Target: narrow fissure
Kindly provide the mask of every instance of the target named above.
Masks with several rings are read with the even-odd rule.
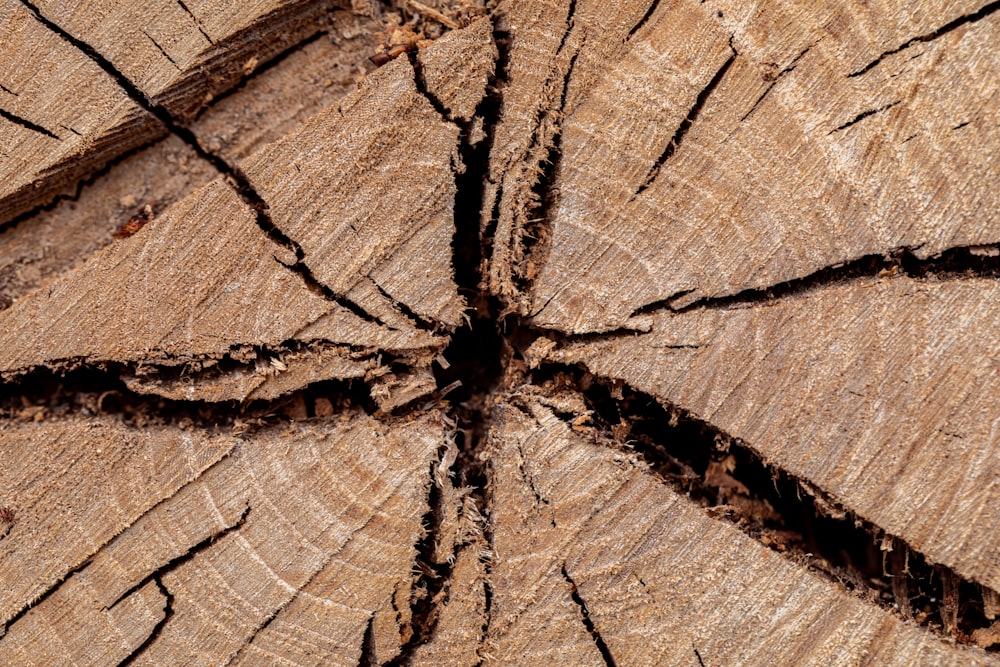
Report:
[[[59,136],[47,129],[41,126],[4,109],[0,107],[0,117],[31,131],[44,135],[53,139],[60,140]]]
[[[732,46],[732,37],[729,46],[731,54],[696,97],[695,101],[667,144],[664,150],[654,163],[643,182],[636,191],[633,198],[648,189],[656,179],[665,163],[672,157],[681,144],[689,129],[699,116],[704,105],[734,62],[738,54]]]
[[[902,100],[897,100],[874,109],[867,110],[858,114],[852,119],[847,121],[830,131],[828,134],[832,134],[843,130],[869,117],[885,111],[899,104]]]
[[[932,41],[964,25],[978,21],[988,16],[1000,8],[1000,0],[997,0],[986,5],[975,12],[961,16],[933,31],[910,39],[893,49],[884,52],[860,69],[847,75],[850,79],[866,73],[878,65],[887,57],[899,53],[915,43],[927,42]]]
[[[124,592],[106,608],[111,609],[151,581],[160,582],[164,575],[175,570],[183,564],[188,562],[229,534],[237,531],[244,525],[251,510],[251,505],[247,504],[243,512],[233,524],[207,537],[191,547],[183,554],[168,561],[149,574]]]
[[[488,484],[486,463],[480,456],[490,417],[490,396],[501,385],[506,353],[499,317],[500,303],[486,291],[484,268],[484,248],[479,227],[488,174],[488,157],[492,145],[493,129],[499,117],[501,102],[498,80],[503,76],[507,35],[495,30],[494,37],[500,52],[496,72],[487,87],[487,94],[474,115],[482,119],[486,138],[473,145],[469,141],[473,123],[463,123],[460,153],[466,171],[456,175],[456,197],[454,209],[453,270],[459,292],[467,302],[467,324],[455,331],[443,355],[444,363],[436,363],[433,369],[438,388],[452,388],[444,397],[455,420],[455,443],[458,455],[449,472],[457,487],[468,487],[480,511],[488,518]],[[454,562],[435,563],[433,557],[440,530],[442,491],[433,483],[429,493],[428,532],[418,544],[417,571],[410,602],[411,619],[406,640],[398,656],[386,664],[393,667],[409,664],[418,648],[433,638],[442,607],[447,601]],[[449,117],[442,104],[426,91],[420,68],[415,64],[417,87],[445,119]],[[488,544],[492,545],[488,519],[484,534]],[[487,609],[490,603],[487,562]],[[411,63],[420,60],[411,54]]]
[[[298,243],[286,235],[274,222],[270,215],[269,207],[242,169],[230,163],[220,155],[205,148],[191,129],[177,122],[166,108],[156,103],[93,47],[77,38],[43,15],[39,9],[27,0],[20,1],[34,14],[37,20],[86,55],[115,80],[121,89],[137,104],[157,119],[170,133],[179,138],[221,175],[241,199],[254,213],[257,226],[275,243],[294,253],[296,261],[290,265],[278,262],[301,277],[307,288],[353,313],[366,321],[384,326],[383,322],[366,311],[362,307],[323,284],[316,278],[304,260],[304,251]]]
[[[163,629],[174,614],[173,605],[174,597],[164,585],[160,576],[156,576],[153,580],[158,589],[165,599],[164,603],[163,616],[155,625],[147,638],[133,651],[128,656],[118,663],[118,667],[124,667],[133,663],[147,648],[153,644],[160,635]]]
[[[584,625],[594,642],[601,655],[606,667],[616,667],[616,662],[609,648],[592,620],[588,607],[580,594],[577,586],[575,582],[568,573],[565,564],[563,564],[561,571],[563,577],[569,586],[572,600],[579,607],[582,617]]]
[[[638,308],[630,316],[634,316],[662,311],[684,312],[705,308],[726,308],[747,304],[757,304],[810,293],[818,290],[868,279],[889,278],[900,275],[919,280],[952,280],[978,278],[1000,278],[1000,244],[951,248],[931,258],[921,259],[912,252],[917,248],[900,248],[884,254],[874,254],[821,269],[809,275],[761,288],[751,288],[730,295],[702,297],[680,306],[675,306],[677,299],[687,294],[688,290]]]
[[[972,632],[992,625],[994,610],[985,608],[983,588],[943,566],[934,564],[897,537],[888,535],[878,526],[845,509],[819,489],[762,460],[752,448],[677,407],[670,406],[623,383],[594,376],[582,368],[548,364],[532,374],[533,385],[581,388],[597,428],[624,449],[637,453],[665,484],[702,507],[712,518],[728,521],[759,543],[839,585],[853,595],[922,626],[938,636],[952,638],[963,644],[973,644]]]

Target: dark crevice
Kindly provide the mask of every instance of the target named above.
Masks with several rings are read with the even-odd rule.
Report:
[[[160,635],[163,629],[174,614],[173,605],[174,597],[165,586],[159,576],[155,576],[153,580],[159,591],[164,597],[163,617],[156,623],[149,635],[140,645],[121,661],[118,663],[118,667],[122,667],[132,664],[147,648],[153,644]]]
[[[887,57],[900,52],[916,43],[928,42],[936,39],[964,25],[978,21],[988,16],[1000,8],[1000,0],[988,4],[973,13],[961,16],[929,33],[912,38],[893,49],[884,52],[862,68],[847,75],[849,78],[863,75],[878,65]]]
[[[178,123],[166,108],[156,103],[93,47],[72,35],[42,14],[29,0],[20,0],[42,24],[81,51],[117,82],[119,86],[133,101],[155,117],[175,136],[179,138],[221,174],[242,200],[254,212],[257,225],[273,242],[294,253],[296,258],[295,264],[281,264],[298,275],[309,290],[345,308],[366,321],[384,326],[383,322],[365,311],[361,306],[338,294],[318,280],[304,261],[304,252],[300,245],[278,228],[271,217],[267,204],[242,169],[230,163],[222,156],[204,148],[192,130]]]
[[[651,0],[650,4],[646,12],[627,34],[625,41],[627,41],[644,26],[645,26],[655,12],[659,5],[660,0]]]
[[[389,301],[394,310],[395,310],[414,323],[416,327],[422,330],[431,332],[439,330],[441,327],[432,322],[425,319],[413,310],[405,303],[394,298],[380,285],[373,279],[369,276],[368,278],[379,294]]]
[[[745,121],[757,108],[783,76],[795,70],[798,62],[817,43],[814,42],[801,51],[785,68],[767,77],[770,82],[766,88],[752,105],[750,109],[740,118],[740,122]]]
[[[430,91],[427,84],[423,67],[417,51],[407,51],[408,59],[414,71],[414,84],[418,91],[431,105],[440,116],[445,120],[451,120],[450,112],[435,94]]]
[[[91,562],[91,558],[88,558],[81,563],[68,571],[29,603],[25,605],[16,613],[3,625],[3,629],[0,633],[0,640],[4,637],[12,626],[34,608],[42,603],[47,599],[68,579],[74,575],[84,570]]]
[[[47,129],[10,112],[0,108],[0,117],[31,131],[35,132],[56,140],[61,140],[59,136]]]
[[[763,460],[753,448],[679,407],[636,390],[621,381],[599,378],[582,367],[545,365],[534,374],[534,383],[555,390],[582,390],[597,431],[615,445],[640,456],[663,483],[703,508],[714,519],[728,521],[756,541],[858,597],[938,634],[971,645],[971,633],[977,629],[989,627],[980,586],[943,566],[932,563],[898,537],[890,535],[876,525],[843,507],[840,503],[812,485]]]
[[[594,642],[601,655],[606,667],[616,667],[616,662],[609,648],[596,627],[592,619],[588,608],[585,602],[580,595],[579,590],[575,582],[569,574],[564,563],[561,570],[562,575],[564,579],[570,587],[571,597],[575,604],[579,607],[584,625]]]
[[[416,578],[412,585],[410,605],[410,622],[400,630],[406,639],[395,658],[386,663],[384,667],[401,667],[410,664],[417,648],[431,639],[435,630],[440,607],[446,604],[455,559],[450,562],[438,563],[434,561],[435,548],[440,534],[443,514],[443,495],[438,483],[431,483],[428,493],[428,509],[421,521],[427,530],[416,546]],[[430,477],[435,480],[435,472],[447,449],[443,446],[437,459],[430,464]]]
[[[23,420],[42,413],[48,420],[74,416],[115,418],[126,426],[140,428],[153,424],[194,426],[210,433],[227,433],[246,432],[248,423],[259,426],[320,417],[331,409],[342,414],[378,415],[378,405],[371,393],[371,386],[362,379],[320,381],[272,400],[235,401],[177,400],[165,398],[155,394],[141,394],[129,389],[122,379],[124,371],[118,364],[102,364],[102,368],[88,367],[62,371],[42,367],[19,377],[17,382],[0,383],[0,418]],[[162,369],[156,378],[170,380],[185,372],[182,368]],[[390,367],[394,362],[389,353],[382,353],[382,362]],[[229,360],[237,369],[240,362]]]
[[[567,12],[567,16],[565,22],[565,29],[558,47],[556,51],[556,58],[560,55],[566,46],[568,39],[575,25],[575,15],[577,7],[577,0],[570,0]]]
[[[19,97],[19,94],[1,84],[0,85],[0,90],[2,90],[7,93],[16,96],[14,97]]]
[[[374,632],[374,615],[370,616],[363,636],[358,666],[361,667],[378,667],[378,663],[376,653],[376,648]]]
[[[157,568],[123,593],[113,602],[105,608],[111,609],[151,581],[159,582],[164,575],[178,568],[212,546],[220,539],[240,529],[246,521],[251,509],[248,503],[244,510],[238,518],[236,522],[213,534],[189,548],[185,553],[173,558]]]
[[[179,71],[181,71],[180,66],[176,62],[156,40],[144,30],[140,30],[153,44],[168,61]]]
[[[177,3],[184,12],[189,15],[199,31],[209,44],[214,45],[215,43],[203,28],[201,22],[186,5],[182,0],[177,0]]]
[[[842,124],[829,132],[828,134],[832,134],[843,130],[869,117],[887,110],[899,104],[902,100],[897,100],[877,108],[868,110],[860,113],[850,120]]]
[[[733,47],[731,37],[729,46],[731,53],[729,57],[716,72],[705,87],[700,91],[688,112],[675,131],[662,153],[654,163],[643,182],[635,192],[635,196],[639,195],[653,183],[659,174],[663,166],[675,153],[680,146],[686,134],[701,112],[707,100],[712,94],[735,60],[738,55]]]
[[[519,241],[522,247],[523,265],[514,277],[518,289],[523,293],[528,293],[532,286],[533,278],[544,261],[550,248],[551,232],[551,212],[558,202],[559,193],[555,185],[559,176],[562,154],[562,133],[569,86],[584,41],[570,58],[563,80],[558,110],[555,115],[560,120],[552,138],[552,144],[545,158],[538,166],[540,174],[532,190],[534,206],[529,207],[526,215],[527,219]]]
[[[679,308],[670,306],[682,293],[646,305],[634,311],[631,316],[652,313],[663,310],[683,312],[704,308],[727,308],[747,304],[758,304],[813,292],[818,290],[868,279],[901,275],[920,280],[948,280],[978,278],[1000,278],[1000,255],[994,253],[1000,246],[982,246],[988,250],[988,254],[976,254],[976,247],[962,247],[949,249],[932,258],[922,259],[915,256],[910,248],[898,249],[885,254],[870,255],[822,269],[806,276],[762,288],[752,288],[729,295],[699,298]]]

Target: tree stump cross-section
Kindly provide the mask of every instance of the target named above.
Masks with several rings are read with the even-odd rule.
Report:
[[[803,665],[987,665],[1000,663],[1000,293],[1000,78],[1000,2],[632,0],[441,0],[384,2],[0,2],[0,7],[0,367],[0,663],[15,665]]]

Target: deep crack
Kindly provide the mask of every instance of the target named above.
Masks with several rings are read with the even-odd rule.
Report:
[[[248,207],[254,212],[257,226],[276,244],[294,253],[296,260],[291,266],[278,262],[298,275],[311,291],[345,308],[366,321],[384,326],[383,322],[343,295],[336,292],[318,280],[304,260],[305,254],[301,246],[282,231],[273,221],[267,204],[243,170],[239,166],[232,164],[219,154],[205,148],[191,129],[177,122],[169,110],[154,101],[98,51],[84,41],[74,36],[46,16],[28,0],[21,0],[22,4],[32,12],[38,21],[82,52],[117,82],[120,88],[137,104],[153,116],[172,134],[180,139],[219,173]]]

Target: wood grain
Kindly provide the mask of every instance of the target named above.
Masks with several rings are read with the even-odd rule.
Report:
[[[14,509],[16,520],[0,543],[0,579],[6,583],[0,590],[0,618],[4,624],[70,571],[91,557],[150,508],[172,495],[232,451],[236,439],[163,427],[129,428],[112,419],[71,418],[43,423],[7,421],[0,426],[0,453],[5,464],[0,467],[0,483],[4,504]]]
[[[679,314],[659,313],[649,334],[617,336],[596,342],[571,344],[548,355],[555,361],[581,363],[602,376],[616,378],[690,412],[753,448],[766,460],[821,489],[849,508],[939,563],[995,590],[1000,586],[998,527],[998,407],[997,334],[1000,330],[1000,313],[995,306],[998,286],[993,279],[919,280],[901,276],[827,286],[777,299],[727,308],[702,308]]]
[[[856,599],[742,534],[732,525],[709,518],[701,509],[657,481],[634,455],[589,440],[543,405],[548,398],[529,395],[509,397],[500,404],[490,442],[495,561],[491,569],[492,601],[484,664],[622,664],[733,665],[994,664],[995,660],[984,653],[949,646],[881,609]]]
[[[901,3],[877,3],[863,10],[852,1],[824,3],[805,10],[784,2],[702,4],[678,0],[658,3],[646,22],[602,51],[608,37],[586,22],[585,3],[577,7],[563,51],[577,39],[585,42],[572,73],[566,68],[562,108],[549,106],[543,117],[555,116],[550,144],[559,146],[546,175],[527,179],[546,190],[528,197],[523,186],[505,190],[500,206],[492,284],[497,293],[515,296],[517,276],[534,284],[518,305],[539,326],[579,333],[627,326],[630,315],[647,304],[684,297],[718,296],[779,283],[863,256],[907,248],[926,258],[952,247],[1000,242],[994,151],[1000,90],[991,74],[1000,63],[995,45],[1000,18],[971,3],[926,3],[919,15],[906,12]],[[593,80],[578,70],[590,50],[606,59],[602,77]],[[518,27],[513,22],[511,97],[532,90],[512,67],[517,54]],[[540,47],[534,32],[559,33],[562,24],[548,16],[521,38]],[[531,259],[524,256],[525,234],[539,238]],[[539,231],[529,227],[542,209],[546,221]]]

